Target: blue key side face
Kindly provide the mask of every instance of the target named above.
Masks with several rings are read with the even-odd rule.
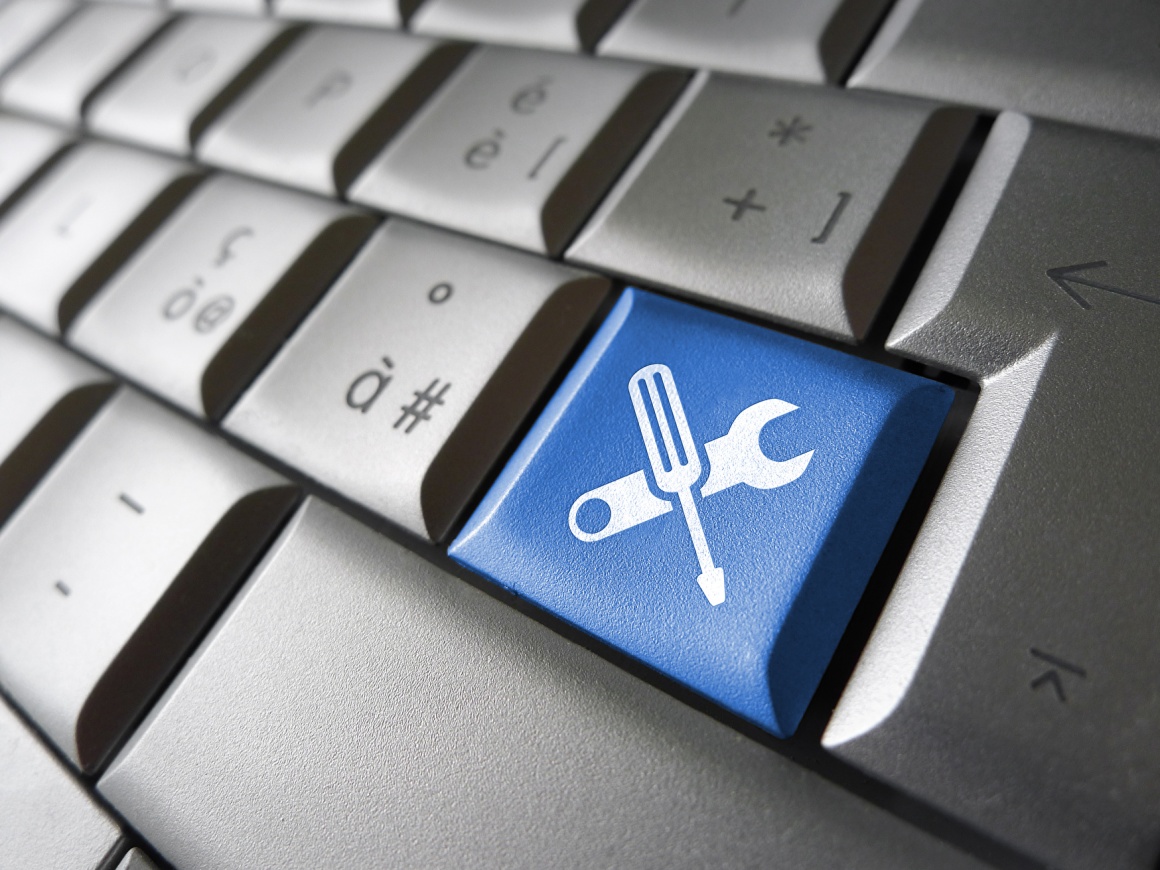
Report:
[[[927,457],[954,395],[943,385],[638,290],[628,289],[450,549],[451,557],[782,737],[795,730]],[[695,457],[683,451],[682,427],[695,446]],[[641,371],[635,407],[629,383]],[[647,448],[649,432],[657,444],[653,458]],[[711,580],[722,579],[723,601]]]

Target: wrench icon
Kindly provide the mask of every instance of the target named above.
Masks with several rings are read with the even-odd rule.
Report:
[[[714,566],[690,489],[700,476],[701,465],[670,370],[661,364],[643,367],[630,379],[629,390],[656,484],[662,492],[677,494],[702,570],[697,581],[713,606],[724,601],[723,569]],[[737,415],[726,434],[703,445],[710,467],[709,477],[699,490],[703,499],[742,483],[757,489],[771,489],[791,483],[804,473],[813,456],[813,449],[787,460],[772,460],[760,450],[760,432],[767,423],[798,408],[780,399],[767,399],[746,407]],[[569,529],[578,540],[594,543],[672,511],[672,501],[654,496],[644,471],[637,471],[580,495],[569,508]],[[602,529],[591,532],[581,529],[576,519],[580,510],[591,501],[603,501],[609,508],[609,519]]]

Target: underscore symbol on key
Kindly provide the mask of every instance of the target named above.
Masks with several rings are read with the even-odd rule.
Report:
[[[392,428],[400,428],[409,419],[403,434],[410,434],[419,422],[431,420],[431,411],[435,406],[444,404],[443,399],[450,387],[450,383],[445,383],[439,388],[440,381],[436,377],[424,391],[413,391],[414,401],[409,405],[401,407],[402,413]]]
[[[725,600],[724,569],[714,563],[691,489],[701,477],[702,463],[670,368],[658,363],[638,369],[629,382],[629,392],[655,484],[664,493],[677,495],[701,571],[697,581],[708,601],[715,606]],[[772,460],[761,451],[760,434],[767,423],[798,408],[780,399],[767,399],[748,406],[738,413],[726,434],[703,445],[710,472],[699,493],[702,500],[740,484],[765,491],[791,483],[804,473],[815,451],[811,450],[786,460]],[[585,543],[594,543],[673,511],[671,501],[654,496],[644,470],[639,470],[580,495],[571,506],[567,522],[574,537]],[[608,517],[603,527],[592,532],[581,527],[580,512],[592,501],[606,504]]]

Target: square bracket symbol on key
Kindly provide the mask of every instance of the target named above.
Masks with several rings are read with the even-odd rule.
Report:
[[[725,601],[724,568],[715,565],[691,490],[702,475],[701,460],[670,368],[662,364],[652,364],[639,369],[629,380],[628,389],[657,489],[678,496],[701,572],[696,580],[711,605],[717,606]],[[741,483],[757,489],[772,489],[793,482],[804,473],[813,456],[813,449],[787,460],[772,460],[762,452],[759,437],[765,424],[798,408],[780,399],[768,399],[748,406],[737,415],[726,435],[704,444],[711,471],[699,494],[703,499]],[[644,471],[637,471],[584,493],[574,501],[567,516],[571,533],[582,542],[596,542],[672,511],[672,502],[653,495]],[[580,510],[593,501],[606,503],[610,515],[602,528],[591,533],[582,529],[577,521]]]

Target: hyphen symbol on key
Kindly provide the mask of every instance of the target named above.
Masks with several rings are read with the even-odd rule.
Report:
[[[661,363],[640,368],[629,380],[629,391],[655,483],[662,492],[677,495],[701,570],[697,581],[710,604],[716,606],[725,600],[724,569],[714,563],[691,490],[703,472],[701,462],[671,370]],[[797,409],[795,405],[776,399],[768,399],[746,407],[736,416],[727,434],[704,445],[711,473],[700,492],[702,499],[740,483],[761,489],[777,488],[796,480],[806,469],[815,451],[811,450],[783,462],[766,457],[760,447],[760,432],[767,422]],[[569,512],[569,526],[574,536],[585,543],[598,541],[672,511],[672,502],[653,496],[643,471],[638,471],[585,493],[575,500]],[[593,499],[608,504],[610,520],[597,532],[582,531],[577,522],[578,511]]]

